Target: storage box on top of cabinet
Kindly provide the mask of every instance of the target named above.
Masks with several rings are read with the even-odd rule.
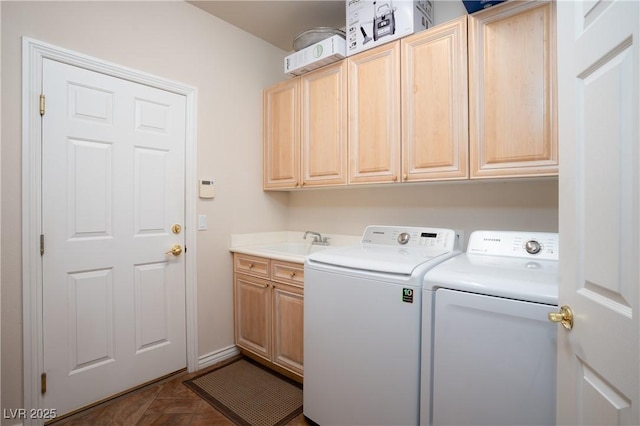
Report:
[[[321,67],[337,61],[345,57],[346,51],[345,39],[338,35],[335,35],[318,42],[284,58],[284,73],[293,76],[298,76]]]
[[[352,55],[428,28],[433,27],[433,0],[387,0],[383,1],[367,0],[346,0],[346,18],[347,56]]]

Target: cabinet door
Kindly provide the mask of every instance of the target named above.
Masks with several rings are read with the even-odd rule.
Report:
[[[302,166],[302,186],[313,186],[340,185],[347,183],[347,73],[346,60],[303,75],[301,79],[301,98],[302,132],[301,136]]]
[[[467,15],[460,18],[408,37],[402,40],[402,147],[403,181],[415,181],[451,179],[463,179],[468,177],[468,97],[467,74]]]
[[[400,167],[400,41],[399,40],[353,56],[348,59],[349,73],[348,79],[349,103],[349,144],[350,158],[349,183],[373,183],[394,182],[399,180]]]
[[[469,17],[470,146],[471,156],[471,178],[477,178],[497,176],[504,177],[558,175],[558,157],[556,112],[555,2],[535,1],[503,3]]]
[[[271,314],[272,306],[270,285],[268,281],[236,273],[234,290],[235,304],[235,339],[237,345],[270,361],[271,323]]]
[[[265,90],[263,96],[263,189],[275,189],[294,188],[299,186],[300,178],[300,143],[299,78],[295,78],[277,84]]]
[[[303,374],[303,289],[298,287],[281,284],[275,284],[273,291],[274,302],[273,359],[274,363],[301,375]]]

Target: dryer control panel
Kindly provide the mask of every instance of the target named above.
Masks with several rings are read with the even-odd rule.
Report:
[[[470,237],[466,253],[527,258],[534,258],[544,260],[558,260],[559,256],[559,235],[556,233],[534,232],[492,231],[474,231]]]
[[[378,245],[393,246],[411,248],[428,248],[452,250],[457,247],[458,242],[458,238],[455,231],[450,229],[414,227],[376,226],[368,226],[365,230],[361,241],[363,245],[373,244]]]

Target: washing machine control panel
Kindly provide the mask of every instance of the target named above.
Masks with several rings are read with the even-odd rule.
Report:
[[[433,228],[411,227],[375,226],[370,226],[366,228],[362,238],[362,244],[371,244],[402,247],[409,248],[423,248],[454,249],[456,242],[456,232],[449,229]]]
[[[507,256],[529,258],[535,258],[543,260],[558,260],[559,256],[559,238],[557,233],[531,232],[491,231],[476,231],[471,234],[467,248],[467,253],[471,253],[502,256]]]

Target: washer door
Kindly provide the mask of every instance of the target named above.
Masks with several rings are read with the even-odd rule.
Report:
[[[435,314],[433,388],[433,425],[545,425],[555,424],[556,354],[556,327],[547,320],[547,313],[554,310],[554,306],[488,296],[444,289],[436,291]]]

